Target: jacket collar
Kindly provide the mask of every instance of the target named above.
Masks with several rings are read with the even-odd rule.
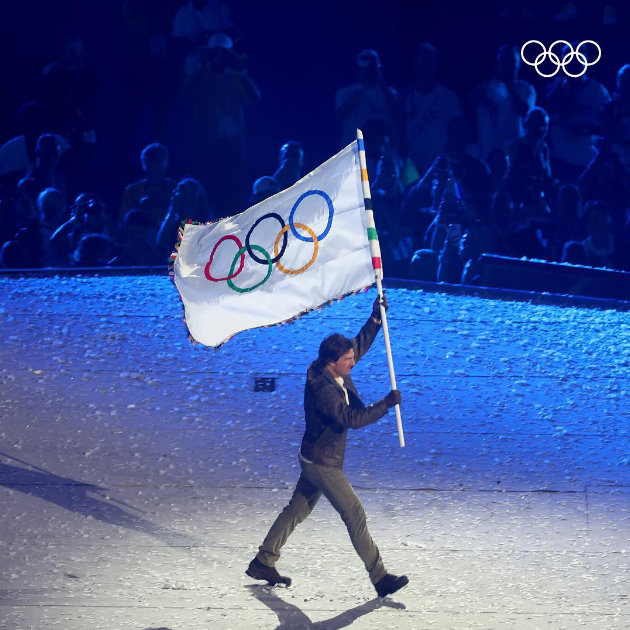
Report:
[[[324,378],[329,382],[333,384],[337,387],[339,387],[339,385],[328,369],[321,369],[316,365],[316,361],[314,361],[307,370],[307,380],[313,380],[319,378]],[[352,380],[351,376],[344,376],[343,378],[345,389],[352,390],[356,395],[356,388]]]

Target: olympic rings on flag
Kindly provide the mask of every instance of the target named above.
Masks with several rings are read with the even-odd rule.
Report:
[[[334,213],[334,207],[331,199],[325,192],[318,190],[311,190],[302,194],[295,203],[291,211],[289,218],[289,225],[294,236],[300,240],[307,242],[313,242],[313,238],[307,238],[300,235],[295,228],[293,218],[299,204],[307,197],[311,195],[319,195],[324,198],[328,206],[329,214],[327,225],[323,232],[317,237],[320,241],[324,239],[330,230]]]
[[[241,288],[234,285],[231,279],[227,279],[228,286],[233,290],[239,293],[246,293],[252,291],[266,282],[272,273],[273,267],[270,256],[265,249],[254,244],[251,248],[259,251],[267,258],[268,268],[267,274],[263,280],[249,288]],[[230,277],[233,278],[241,272],[238,272],[232,276],[238,257],[247,249],[245,247],[241,247],[235,256],[230,269]]]
[[[241,241],[235,235],[225,235],[216,243],[212,251],[208,262],[205,267],[205,275],[208,280],[214,282],[225,281],[229,281],[238,275],[243,270],[245,259],[244,254],[245,248],[243,248]],[[231,240],[235,241],[239,248],[239,252],[241,259],[239,269],[233,274],[234,266],[233,264],[229,274],[223,278],[215,278],[210,274],[210,270],[214,256],[219,245],[226,240]],[[238,254],[235,259],[238,258]]]
[[[244,246],[236,235],[226,235],[220,238],[214,246],[208,262],[205,267],[205,275],[208,280],[213,282],[226,281],[228,286],[233,290],[239,293],[248,293],[266,283],[270,277],[275,263],[282,273],[289,275],[298,275],[304,272],[312,266],[316,260],[319,252],[319,244],[328,234],[331,228],[334,215],[334,208],[332,200],[328,194],[320,190],[309,190],[301,195],[293,205],[287,224],[279,214],[271,212],[259,217],[250,228],[246,236]],[[302,223],[294,221],[295,214],[301,202],[311,195],[321,196],[326,202],[328,210],[328,221],[320,236],[316,235],[313,229]],[[291,270],[282,265],[280,261],[286,252],[289,229],[298,240],[313,243],[313,255],[307,263],[298,269]],[[256,227],[266,218],[275,218],[280,224],[281,228],[275,240],[273,258],[262,246],[250,244],[251,236]],[[233,240],[239,248],[232,261],[227,277],[217,278],[213,277],[210,271],[218,246],[225,240]],[[237,287],[232,281],[244,270],[245,252],[258,264],[267,265],[267,272],[263,280],[250,287],[245,288]],[[297,228],[306,232],[309,236],[303,236],[298,232]],[[265,258],[255,255],[255,251],[259,252]],[[240,262],[236,270],[236,266],[240,256]],[[280,248],[281,238],[283,242]]]
[[[314,244],[314,250],[313,255],[309,261],[302,267],[296,270],[290,270],[286,268],[279,261],[275,263],[277,267],[282,273],[289,275],[297,275],[302,273],[308,269],[315,261],[317,257],[319,248],[319,240],[312,229],[301,223],[298,222],[293,224],[311,235],[311,239]],[[277,258],[279,240],[284,233],[286,238],[286,232],[290,227],[291,223],[289,226],[285,225],[278,235],[274,244],[274,254]]]
[[[278,261],[283,255],[286,249],[288,239],[285,228],[286,224],[280,215],[272,212],[273,213],[268,213],[262,216],[258,219],[256,221],[250,229],[245,239],[245,243],[248,253],[252,259],[260,264],[268,265],[268,260],[258,258],[253,252],[253,248],[250,244],[250,237],[255,228],[265,219],[270,217],[278,220],[283,230],[280,234],[284,234],[283,244],[280,253],[276,251],[273,259],[271,259],[271,263],[277,263]]]

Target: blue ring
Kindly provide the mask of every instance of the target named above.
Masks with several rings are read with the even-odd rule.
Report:
[[[334,208],[331,198],[324,192],[320,190],[309,190],[301,195],[295,203],[291,211],[288,222],[291,230],[293,234],[296,238],[305,242],[313,242],[312,237],[304,237],[299,234],[294,226],[293,219],[298,206],[302,201],[302,200],[311,195],[319,195],[324,198],[328,206],[329,216],[327,226],[321,235],[317,235],[317,240],[320,241],[324,239],[328,233],[331,227],[334,213]]]

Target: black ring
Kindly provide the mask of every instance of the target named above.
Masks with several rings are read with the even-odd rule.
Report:
[[[279,214],[275,213],[267,213],[259,218],[250,229],[245,239],[245,245],[249,255],[253,260],[260,264],[266,265],[270,264],[268,260],[257,257],[254,253],[250,244],[250,237],[253,231],[261,221],[269,217],[276,218],[281,225],[281,229],[285,227],[285,222]],[[280,260],[286,250],[288,239],[288,235],[286,230],[283,235],[283,244],[280,253],[275,257],[270,260],[272,264]]]

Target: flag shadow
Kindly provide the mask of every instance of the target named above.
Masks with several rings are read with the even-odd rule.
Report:
[[[171,547],[189,547],[199,545],[198,541],[185,534],[171,532],[136,514],[134,512],[146,513],[134,506],[109,496],[112,492],[106,488],[87,484],[71,478],[60,476],[17,459],[30,468],[18,467],[0,461],[0,485],[13,491],[36,497],[70,511],[116,527],[120,527],[148,535]],[[14,458],[1,452],[0,456]]]
[[[404,604],[381,598],[375,598],[365,603],[344,612],[330,619],[314,622],[298,607],[285,601],[268,587],[260,585],[249,585],[245,587],[262,603],[269,607],[277,616],[280,623],[274,630],[294,630],[299,629],[328,630],[338,630],[349,626],[361,617],[383,607],[405,610]]]

